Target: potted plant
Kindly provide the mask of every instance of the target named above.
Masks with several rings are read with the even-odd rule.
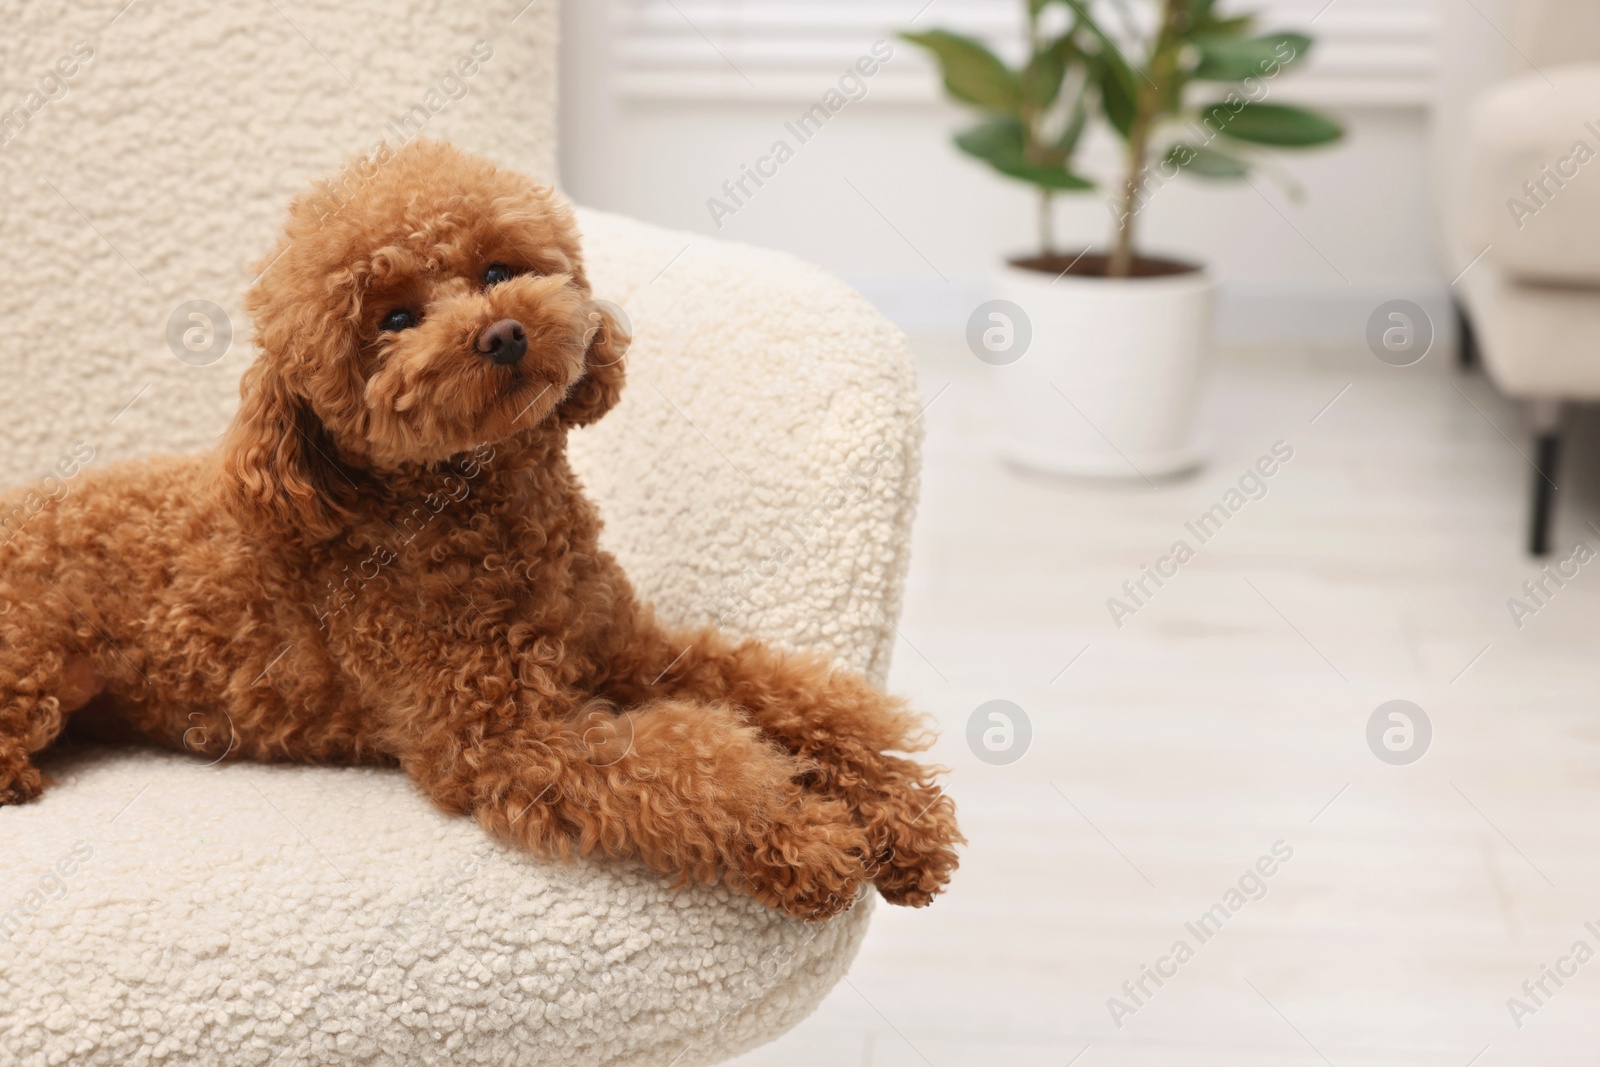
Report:
[[[1026,466],[1058,473],[1151,479],[1197,467],[1195,416],[1209,342],[1213,280],[1201,265],[1141,253],[1134,237],[1140,213],[1166,183],[1184,173],[1208,180],[1243,180],[1266,164],[1261,148],[1308,148],[1340,139],[1340,125],[1317,113],[1270,100],[1281,72],[1305,59],[1312,41],[1299,33],[1256,34],[1253,16],[1220,14],[1213,0],[1146,0],[1142,12],[1155,20],[1141,31],[1127,2],[1110,5],[1125,18],[1109,28],[1099,6],[1085,0],[1026,0],[1027,48],[1020,66],[1010,67],[978,40],[942,30],[902,35],[936,57],[949,96],[982,112],[980,123],[956,136],[957,147],[1011,178],[1030,183],[1040,191],[1039,251],[1006,260],[997,281],[1002,300],[984,306],[1002,339],[1031,338],[1005,372],[1005,391],[1012,410],[1010,455]],[[1102,250],[1058,251],[1050,217],[1055,193],[1104,189],[1114,221],[1110,239]],[[1096,118],[1120,140],[1122,168],[1113,181],[1099,184],[1078,171],[1075,158],[1090,118]],[[1203,102],[1191,101],[1196,84],[1214,88]],[[1004,352],[989,362],[1008,363]]]

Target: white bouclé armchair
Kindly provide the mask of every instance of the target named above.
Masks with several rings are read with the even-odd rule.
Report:
[[[547,863],[491,844],[473,822],[436,812],[397,771],[205,763],[165,751],[67,748],[42,760],[57,783],[36,804],[0,810],[0,1042],[6,1064],[513,1064],[682,1067],[719,1061],[772,1039],[804,1017],[846,970],[866,931],[872,898],[828,924],[798,924],[721,889],[681,888],[629,863]],[[443,0],[206,0],[1,3],[8,31],[0,40],[0,370],[0,480],[6,485],[147,453],[209,448],[237,403],[237,378],[253,355],[239,301],[291,195],[383,137],[440,136],[543,179],[555,180],[556,5],[542,0],[478,6]],[[886,676],[906,564],[918,466],[917,397],[903,337],[843,284],[791,258],[584,211],[580,219],[597,294],[621,305],[636,332],[623,403],[573,442],[574,459],[607,521],[605,542],[669,621],[721,623],[790,647],[817,647],[880,681]],[[192,345],[193,307],[219,307]],[[72,477],[57,474],[53,492],[72,492]]]
[[[1594,338],[1600,333],[1600,30],[1600,6],[1588,0],[1481,0],[1442,3],[1443,61],[1434,129],[1435,180],[1443,261],[1458,301],[1463,362],[1480,362],[1498,389],[1524,404],[1535,433],[1530,552],[1544,556],[1550,545],[1564,406],[1600,400],[1600,359]]]

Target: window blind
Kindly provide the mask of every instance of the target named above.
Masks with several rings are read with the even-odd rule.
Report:
[[[615,50],[613,74],[617,93],[626,99],[795,100],[814,98],[879,39],[895,43],[895,58],[875,77],[871,92],[876,98],[909,101],[933,100],[939,93],[928,62],[916,48],[892,40],[897,30],[945,27],[980,37],[1010,60],[1020,52],[1023,22],[1020,2],[1011,0],[608,0]],[[1285,86],[1285,94],[1329,104],[1411,106],[1427,104],[1433,96],[1437,18],[1434,0],[1263,0],[1234,7],[1259,13],[1261,29],[1308,29],[1318,42],[1311,58]],[[1154,6],[1132,0],[1128,6],[1140,12]]]

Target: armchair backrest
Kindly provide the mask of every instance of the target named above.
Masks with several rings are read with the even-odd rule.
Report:
[[[1581,62],[1600,62],[1600,6],[1589,0],[1518,0],[1510,5],[1509,35],[1511,40],[1533,66],[1542,67]],[[1468,10],[1467,17],[1477,17]],[[1447,7],[1464,5],[1447,3]],[[1514,55],[1510,59],[1520,63]]]
[[[207,448],[237,405],[237,378],[254,354],[239,300],[272,241],[289,198],[360,150],[425,134],[449,139],[535,176],[555,180],[557,2],[512,0],[485,6],[450,0],[297,0],[275,4],[252,0],[95,0],[0,0],[0,246],[6,259],[0,293],[0,441],[0,485],[35,479],[77,450],[94,449],[94,464],[155,451]]]
[[[1432,116],[1431,164],[1437,243],[1445,277],[1455,277],[1483,248],[1473,245],[1460,221],[1469,214],[1469,186],[1466,162],[1469,108],[1484,88],[1508,78],[1566,64],[1600,61],[1600,4],[1582,0],[1439,0],[1439,60],[1437,90]]]

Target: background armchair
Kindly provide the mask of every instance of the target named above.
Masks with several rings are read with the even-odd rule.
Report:
[[[870,900],[827,925],[798,924],[720,889],[674,890],[642,868],[614,863],[549,864],[491,845],[473,822],[436,813],[397,771],[228,765],[215,767],[172,753],[68,748],[48,764],[59,783],[38,804],[0,810],[0,1045],[20,1063],[126,1064],[161,1059],[222,1064],[380,1063],[707,1064],[769,1040],[807,1014],[848,966],[866,930]],[[253,355],[239,301],[293,194],[382,138],[444,137],[542,179],[555,180],[555,4],[304,0],[83,4],[0,2],[9,33],[0,39],[0,220],[8,282],[0,288],[1,482],[30,481],[89,449],[91,467],[151,451],[210,448],[237,403],[237,377]],[[783,256],[584,211],[580,216],[596,293],[623,306],[635,329],[628,388],[617,410],[573,440],[574,459],[608,522],[605,537],[641,590],[673,622],[714,622],[791,647],[820,647],[881,682],[894,638],[916,488],[918,399],[903,337],[839,281]],[[219,306],[195,321],[192,300]]]
[[[1563,404],[1600,399],[1600,154],[1600,7],[1584,0],[1508,0],[1502,3],[1442,3],[1444,68],[1435,125],[1436,176],[1443,255],[1460,309],[1464,357],[1478,357],[1497,388],[1526,404],[1537,438],[1528,548],[1537,556],[1548,552]]]

